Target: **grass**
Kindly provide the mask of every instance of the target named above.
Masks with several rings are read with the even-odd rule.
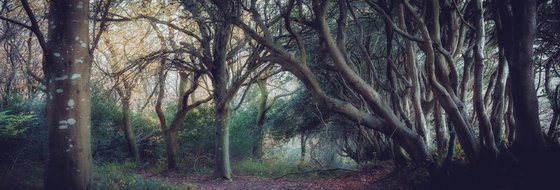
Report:
[[[253,176],[272,177],[272,178],[281,176],[290,173],[302,172],[306,171],[307,167],[301,164],[278,161],[264,161],[254,160],[248,159],[250,160],[245,160],[237,163],[233,165],[233,171],[236,175],[247,176]]]
[[[134,173],[134,171],[137,167],[134,163],[126,162],[121,164],[117,163],[113,163],[101,165],[96,168],[94,175],[94,180],[93,189],[106,190],[144,190],[142,189],[149,190],[153,189],[164,190],[176,190],[195,189],[194,185],[188,183],[179,185],[172,183],[167,182],[156,179],[146,179],[139,175]]]
[[[345,176],[353,171],[352,170],[338,169],[320,169],[307,166],[298,162],[269,161],[249,160],[244,160],[233,165],[233,170],[234,174],[244,176],[257,176],[271,178],[277,178],[308,179],[321,179]]]

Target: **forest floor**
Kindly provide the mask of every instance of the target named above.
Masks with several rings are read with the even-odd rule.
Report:
[[[139,173],[145,178],[155,178],[160,180],[177,184],[190,184],[194,185],[195,189],[222,190],[292,190],[306,189],[319,190],[332,190],[363,189],[409,189],[394,172],[394,165],[388,163],[357,171],[348,172],[341,176],[336,177],[320,176],[316,176],[312,172],[285,176],[281,178],[269,178],[253,176],[234,176],[232,181],[215,179],[210,176],[204,175],[188,175],[171,172],[163,173],[154,175],[147,172]]]

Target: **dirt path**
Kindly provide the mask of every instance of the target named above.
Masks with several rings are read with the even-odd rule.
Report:
[[[354,172],[344,176],[340,177],[321,179],[299,179],[289,178],[275,179],[251,176],[235,176],[232,181],[214,179],[208,176],[182,175],[174,173],[161,174],[149,177],[179,184],[191,183],[195,185],[196,189],[209,190],[297,190],[301,189],[324,190],[372,189],[406,189],[403,185],[398,183],[395,179],[391,178],[393,167],[390,165],[381,165],[364,171]],[[141,174],[147,177],[147,174]]]

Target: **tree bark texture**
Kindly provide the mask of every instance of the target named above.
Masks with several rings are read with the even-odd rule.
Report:
[[[126,140],[130,155],[137,161],[141,160],[140,159],[139,151],[138,146],[136,142],[136,138],[134,133],[133,128],[131,121],[131,112],[130,108],[132,95],[132,88],[129,83],[130,82],[124,82],[124,88],[120,90],[119,89],[121,95],[122,111],[123,111],[122,120]]]
[[[531,153],[540,153],[544,152],[545,148],[544,138],[541,129],[539,116],[538,101],[534,81],[534,75],[533,68],[534,64],[533,57],[533,47],[536,34],[536,13],[537,4],[536,0],[513,1],[501,0],[499,4],[499,13],[505,30],[499,34],[505,38],[502,44],[505,48],[506,54],[509,57],[508,62],[510,74],[511,85],[511,96],[513,100],[514,116],[516,129],[513,147],[517,153],[526,155],[530,158]]]
[[[253,156],[258,159],[261,159],[263,155],[263,143],[265,131],[264,128],[264,123],[266,115],[267,108],[268,94],[269,94],[266,82],[266,79],[261,80],[257,81],[257,84],[259,88],[261,95],[260,93],[259,111],[257,115],[256,122],[257,139],[254,145],[253,150]]]
[[[78,190],[91,188],[92,170],[91,139],[90,134],[91,116],[90,118],[91,108],[90,99],[91,95],[90,82],[91,56],[89,52],[89,28],[88,24],[89,2],[85,1],[72,0],[66,1],[50,0],[48,19],[49,23],[48,39],[44,51],[43,69],[47,83],[47,101],[46,105],[48,124],[48,151],[45,175],[45,189],[74,189]]]
[[[476,29],[476,34],[474,60],[474,108],[479,122],[478,126],[479,128],[480,138],[484,140],[482,145],[491,157],[495,159],[497,156],[497,149],[495,143],[491,125],[490,121],[488,117],[482,92],[483,88],[484,53],[485,36],[484,23],[483,11],[482,4],[482,0],[476,0],[475,18],[474,21]]]

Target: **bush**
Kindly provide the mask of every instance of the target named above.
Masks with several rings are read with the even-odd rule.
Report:
[[[235,160],[239,160],[246,159],[250,156],[252,156],[253,150],[253,146],[257,141],[257,137],[260,135],[257,128],[256,123],[256,118],[258,109],[255,104],[251,104],[243,108],[232,114],[230,125],[230,146],[231,158]]]
[[[0,189],[42,189],[43,162],[47,131],[44,123],[46,123],[44,105],[41,99],[24,99],[21,95],[13,94],[9,99],[10,101],[8,106],[0,107],[0,151],[0,172]]]
[[[286,162],[274,160],[275,161],[265,161],[248,159],[237,163],[233,165],[233,172],[237,174],[237,175],[250,176],[275,177],[279,177],[287,174],[301,172],[306,171],[307,167],[298,163],[292,162]]]
[[[177,190],[194,189],[194,186],[191,184],[185,184],[179,185],[155,179],[146,179],[142,176],[137,174],[132,174],[137,167],[133,164],[129,162],[122,163],[124,164],[115,163],[107,164],[98,166],[95,171],[94,176],[93,189],[106,190],[112,189],[139,190],[145,189],[148,190],[154,189],[163,190]]]
[[[91,117],[92,121],[91,125],[92,147],[93,158],[98,162],[121,161],[127,158],[128,152],[125,139],[122,130],[120,126],[122,114],[119,104],[116,98],[112,96],[104,96],[102,91],[94,86],[92,89],[91,108],[92,106]]]

